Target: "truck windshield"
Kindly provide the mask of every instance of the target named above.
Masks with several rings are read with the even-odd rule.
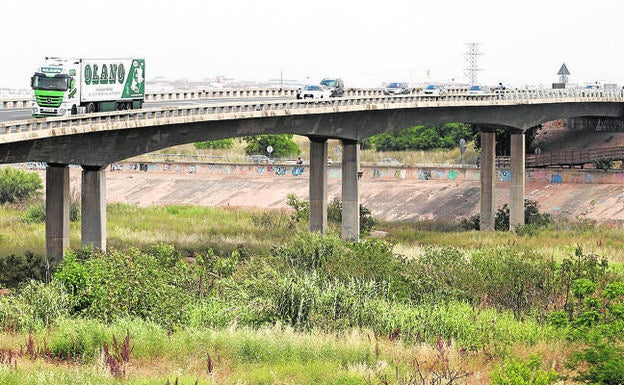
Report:
[[[65,75],[60,76],[48,77],[44,75],[39,74],[35,74],[32,79],[32,88],[39,90],[51,90],[64,91],[68,89],[69,81],[69,77]]]
[[[323,79],[320,84],[323,85],[324,85],[327,87],[336,87],[336,80],[330,79]]]

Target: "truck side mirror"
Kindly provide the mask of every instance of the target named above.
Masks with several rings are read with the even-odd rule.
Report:
[[[35,76],[32,76],[30,80],[31,89],[32,88],[34,88]]]

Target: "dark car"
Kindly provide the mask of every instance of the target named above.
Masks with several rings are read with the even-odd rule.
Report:
[[[343,80],[339,78],[325,78],[319,83],[331,90],[330,97],[344,97],[345,89]]]

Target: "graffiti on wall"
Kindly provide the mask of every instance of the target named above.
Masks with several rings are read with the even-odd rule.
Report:
[[[497,173],[497,179],[500,181],[505,182],[509,182],[510,180],[510,170],[498,170]]]
[[[432,175],[430,170],[419,170],[418,180],[430,180],[432,179]]]
[[[552,174],[551,175],[551,183],[563,183],[562,178],[560,174],[556,174],[554,173]]]
[[[587,183],[594,183],[594,175],[590,173],[586,173],[585,175],[584,173],[584,182]]]

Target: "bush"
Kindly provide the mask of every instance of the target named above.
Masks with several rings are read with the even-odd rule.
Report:
[[[327,261],[336,259],[340,254],[344,252],[342,242],[334,232],[326,235],[316,232],[299,232],[286,244],[278,247],[274,250],[274,254],[282,259],[289,265],[297,269],[310,270],[323,268]]]
[[[594,168],[599,169],[604,171],[608,171],[608,170],[613,168],[614,161],[612,159],[606,158],[602,158],[604,159],[597,159],[592,161]]]
[[[43,184],[41,179],[37,173],[21,171],[12,167],[8,167],[0,169],[0,204],[10,203],[13,204],[24,204],[35,198],[39,197],[42,193]]]
[[[173,264],[170,248],[160,248],[162,255],[142,252],[136,249],[132,249],[122,252],[113,251],[108,253],[93,251],[85,260],[80,260],[70,252],[66,254],[54,278],[64,284],[76,302],[76,309],[91,317],[107,321],[128,316],[133,316],[165,325],[178,324],[182,322],[185,316],[185,310],[192,298],[191,293],[184,288],[187,269],[181,260]]]
[[[46,218],[46,205],[45,201],[41,200],[37,200],[29,205],[23,220],[27,223],[44,223]],[[73,222],[79,221],[81,217],[81,206],[79,201],[72,198],[70,201],[70,221]]]
[[[471,289],[470,298],[474,301],[480,300],[499,309],[510,309],[519,320],[524,317],[530,312],[546,312],[555,291],[553,275],[556,270],[554,262],[546,260],[528,250],[519,250],[512,248],[501,248],[497,249],[483,250],[474,253],[470,261],[470,267],[467,271],[467,286]]]
[[[15,294],[1,299],[0,302],[0,326],[2,330],[26,330],[31,331],[40,329],[49,326],[58,319],[69,315],[71,307],[71,298],[62,285],[57,283],[45,284],[42,282],[30,281],[21,285]]]
[[[46,258],[42,256],[33,254],[32,252],[28,252],[24,255],[17,256],[13,254],[5,256],[0,256],[0,286],[15,288],[21,283],[28,280],[45,281],[48,273]]]
[[[575,379],[581,383],[586,383],[600,385],[620,385],[624,383],[624,349],[614,345],[610,342],[592,342],[590,346],[579,352],[573,353],[566,365],[568,368],[577,370],[579,374]]]
[[[301,201],[293,194],[289,194],[286,203],[296,211],[291,217],[293,221],[298,222],[302,220],[308,220],[310,212],[309,206],[309,202]],[[364,206],[360,204],[359,216],[360,224],[360,235],[364,235],[369,234],[373,227],[379,223],[379,221],[373,217],[370,210]],[[327,215],[328,221],[335,223],[342,223],[342,211],[343,207],[341,199],[335,198],[327,205]]]
[[[551,215],[546,213],[540,213],[537,202],[525,199],[524,206],[524,213],[525,225],[515,229],[520,235],[531,236],[536,235],[537,229],[545,227],[553,223]],[[496,210],[494,226],[496,231],[509,231],[510,225],[510,210],[508,204],[504,204]],[[465,230],[479,230],[480,224],[480,215],[476,214],[470,217],[461,219],[460,227]]]
[[[554,370],[546,371],[541,368],[541,360],[539,356],[535,355],[531,355],[528,360],[521,360],[507,359],[502,366],[496,366],[491,374],[492,385],[547,385],[556,383],[559,379],[559,375]]]
[[[295,222],[305,221],[309,220],[310,209],[308,201],[303,201],[298,199],[295,194],[289,194],[287,197],[287,205],[294,209],[295,211],[291,218]]]

